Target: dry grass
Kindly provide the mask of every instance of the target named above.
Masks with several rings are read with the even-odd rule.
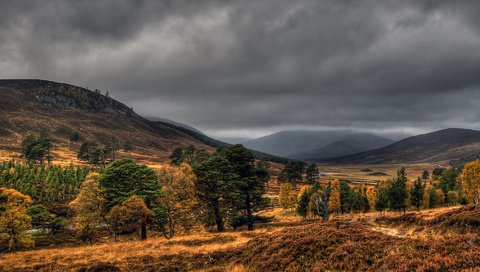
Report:
[[[377,165],[379,164],[371,165],[341,165],[323,164],[318,167],[327,174],[321,178],[328,180],[333,180],[337,178],[341,180],[360,181],[376,181],[385,180],[394,177],[398,168],[405,167],[409,179],[413,180],[422,175],[423,171],[427,170],[431,173],[434,168],[439,165],[431,163],[416,163],[414,164],[387,164]],[[387,176],[382,176],[368,175],[375,172],[381,172],[387,174]],[[361,170],[368,169],[373,170],[369,173]]]
[[[132,241],[50,249],[42,249],[0,255],[0,271],[101,271],[116,268],[126,271],[260,271],[285,270],[305,271],[318,270],[350,271],[357,269],[371,270],[384,269],[391,271],[395,268],[405,271],[432,271],[456,269],[469,269],[480,263],[480,238],[474,233],[461,235],[440,233],[433,235],[434,228],[421,225],[421,232],[415,228],[401,229],[391,225],[381,225],[374,221],[380,215],[374,212],[362,214],[333,215],[331,222],[323,223],[319,220],[302,221],[292,212],[277,208],[263,211],[262,215],[276,215],[276,220],[271,223],[257,226],[256,230],[252,232],[243,231],[220,233],[210,233],[204,232],[191,235],[177,236],[170,240],[160,237],[152,238],[144,242]],[[424,220],[432,221],[438,218],[451,218],[459,208],[464,215],[471,211],[457,206],[410,213]],[[403,217],[392,212],[382,217],[395,221]]]
[[[173,258],[180,256],[204,255],[209,253],[230,250],[244,244],[250,240],[252,236],[247,236],[240,232],[236,233],[208,234],[201,234],[176,237],[168,241],[163,238],[155,238],[144,241],[134,241],[115,243],[107,243],[90,246],[68,247],[57,249],[44,249],[5,254],[0,257],[0,270],[9,271],[26,271],[31,270],[60,271],[74,269],[81,267],[88,267],[94,264],[106,263],[113,264],[119,268],[128,270],[131,266],[131,263],[134,258],[142,258],[146,257],[156,259],[165,259],[166,256]]]

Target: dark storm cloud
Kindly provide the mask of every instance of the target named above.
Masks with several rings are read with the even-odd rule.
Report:
[[[106,0],[100,1],[16,1],[0,1],[0,74],[6,78],[45,78],[109,91],[115,97],[133,106],[139,113],[150,116],[159,116],[194,125],[220,136],[254,136],[274,130],[293,128],[353,128],[370,130],[409,131],[414,132],[455,126],[480,129],[478,106],[480,98],[480,7],[479,1],[379,1],[319,0],[195,1],[191,0],[149,1]]]

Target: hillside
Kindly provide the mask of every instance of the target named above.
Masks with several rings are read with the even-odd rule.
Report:
[[[244,145],[250,148],[271,154],[301,160],[309,160],[318,161],[323,159],[342,156],[357,153],[385,146],[395,142],[389,139],[372,134],[366,133],[358,133],[350,131],[306,131],[298,130],[296,131],[282,131],[245,142]]]
[[[356,163],[371,164],[394,163],[429,162],[443,162],[470,156],[480,152],[480,131],[466,129],[451,128],[411,137],[399,141],[393,144],[378,149],[352,155],[334,158],[326,161],[340,163]]]
[[[37,133],[43,128],[48,128],[52,135],[54,147],[53,151],[54,161],[61,163],[69,163],[76,160],[76,154],[81,142],[88,139],[103,143],[115,135],[121,144],[128,140],[134,143],[135,149],[129,156],[147,163],[153,163],[166,160],[173,149],[180,146],[193,145],[197,148],[211,150],[212,148],[182,131],[160,123],[147,120],[138,115],[129,107],[111,98],[96,92],[72,85],[41,80],[0,80],[0,158],[4,159],[19,156],[19,146],[22,139],[29,133]],[[78,144],[69,143],[69,136],[75,131],[80,133],[81,137]],[[120,157],[127,154],[120,152]]]

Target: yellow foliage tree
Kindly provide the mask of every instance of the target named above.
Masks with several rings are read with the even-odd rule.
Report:
[[[280,186],[279,199],[279,205],[284,209],[294,209],[296,206],[298,201],[297,196],[297,194],[293,185],[292,184],[287,182],[288,183],[285,183]]]
[[[435,192],[435,201],[434,205],[436,206],[440,206],[444,204],[445,200],[445,195],[441,189],[436,189]]]
[[[427,184],[424,191],[423,196],[422,207],[423,209],[427,209],[430,208],[430,193],[432,189],[432,186],[429,184]]]
[[[378,192],[376,187],[374,186],[368,186],[367,189],[366,193],[367,197],[368,200],[372,211],[378,198]]]
[[[479,204],[480,198],[480,160],[476,160],[465,164],[461,176],[463,193],[469,202],[475,204]]]
[[[91,244],[98,232],[98,226],[105,222],[103,209],[105,202],[103,195],[103,191],[99,183],[100,174],[91,172],[82,185],[79,193],[75,200],[70,203],[70,207],[73,209],[75,217],[74,218],[74,227],[79,234],[82,241],[86,242],[88,240]]]
[[[332,182],[332,186],[329,201],[329,211],[336,213],[340,212],[341,210],[341,206],[340,187],[340,181],[337,179],[336,179]]]
[[[153,212],[149,209],[147,207],[144,201],[140,197],[133,195],[122,203],[113,207],[112,208],[107,215],[108,221],[110,221],[112,228],[115,233],[131,233],[138,232],[139,239],[142,240],[141,230],[146,224],[148,220],[154,216]]]
[[[164,236],[168,239],[173,237],[177,228],[180,226],[187,232],[196,224],[196,212],[199,206],[196,200],[195,193],[195,182],[196,178],[191,166],[183,162],[179,167],[169,164],[162,164],[159,170],[159,180],[161,184],[164,195],[161,200],[161,204],[165,210],[167,217],[167,221],[165,226],[161,226]]]
[[[27,213],[27,208],[32,202],[30,197],[22,194],[14,189],[0,188],[0,233],[7,233],[9,240],[9,250],[14,251],[20,247],[32,247],[34,244],[30,234],[25,233],[31,226],[31,218]]]

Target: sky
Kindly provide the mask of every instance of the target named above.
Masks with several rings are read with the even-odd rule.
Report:
[[[191,125],[217,138],[254,138],[280,130],[293,129],[323,130],[349,129],[379,133],[420,133],[449,127],[480,128],[480,5],[480,1],[420,0],[416,1],[402,0],[250,0],[151,0],[45,0],[41,1],[1,0],[0,5],[0,78],[31,78],[46,79],[101,90],[130,106],[140,115],[166,118]]]

